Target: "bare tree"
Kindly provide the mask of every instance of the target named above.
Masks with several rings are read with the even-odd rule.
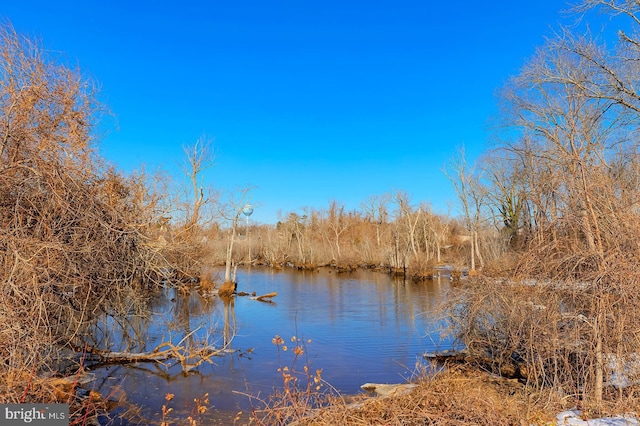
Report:
[[[412,208],[409,196],[405,191],[397,191],[394,197],[394,201],[397,206],[396,223],[399,230],[399,235],[406,236],[407,244],[413,254],[414,259],[418,259],[418,249],[416,239],[416,229],[421,213],[420,209],[415,210]]]
[[[202,135],[193,145],[183,146],[183,150],[185,154],[185,164],[183,168],[184,173],[188,176],[192,191],[192,197],[190,211],[185,223],[185,229],[189,234],[200,221],[200,215],[202,207],[210,201],[202,181],[202,173],[207,169],[212,167],[214,163],[214,154],[211,140]]]
[[[431,259],[432,256],[429,253],[431,247],[433,247],[436,259],[436,263],[440,264],[442,261],[442,246],[445,241],[449,229],[449,225],[447,221],[432,212],[430,206],[424,202],[419,209],[425,214],[423,214],[424,218],[422,221],[423,237],[425,248],[425,252],[427,252],[427,259]]]
[[[521,246],[523,237],[528,237],[528,232],[532,226],[532,219],[530,215],[529,203],[525,181],[525,172],[519,157],[511,155],[507,150],[495,150],[484,160],[483,169],[491,187],[487,194],[489,202],[497,212],[494,216],[495,225],[505,236],[508,246],[517,249]]]
[[[248,205],[251,199],[251,186],[238,190],[237,193],[232,193],[226,203],[221,205],[219,211],[220,216],[225,219],[229,227],[229,236],[227,242],[225,265],[225,274],[224,279],[225,283],[231,283],[234,281],[231,274],[233,265],[233,251],[239,220],[244,208]]]
[[[391,199],[391,194],[387,193],[380,196],[376,195],[370,197],[361,204],[366,218],[375,224],[376,236],[376,241],[377,247],[381,247],[381,228],[386,225],[389,217],[388,209],[388,205]]]
[[[479,247],[478,234],[482,219],[482,209],[484,205],[486,195],[486,191],[481,184],[478,176],[468,169],[466,161],[464,148],[460,148],[457,157],[451,160],[449,164],[449,173],[445,172],[452,183],[455,189],[461,204],[462,211],[465,221],[465,225],[470,237],[470,271],[476,271],[476,259],[477,257],[481,268],[483,267],[483,258]]]
[[[291,211],[285,219],[280,221],[282,227],[286,233],[288,248],[291,248],[292,242],[295,241],[297,249],[297,260],[303,264],[307,262],[305,245],[306,233],[306,228],[308,216],[304,215],[300,216],[300,215]]]
[[[335,201],[331,201],[327,215],[327,225],[332,233],[332,241],[335,246],[337,255],[335,260],[340,261],[342,254],[341,255],[340,237],[347,229],[349,225],[346,215],[344,211],[344,206]]]

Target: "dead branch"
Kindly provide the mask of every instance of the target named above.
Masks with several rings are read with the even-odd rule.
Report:
[[[162,362],[172,359],[176,359],[180,362],[183,372],[187,373],[204,363],[213,364],[212,358],[234,352],[234,350],[229,348],[215,348],[211,346],[207,346],[194,349],[187,348],[181,345],[185,338],[178,345],[168,342],[163,342],[150,351],[144,352],[111,351],[88,346],[82,348],[75,346],[74,351],[90,354],[94,356],[94,360],[101,364],[124,364],[138,362]]]
[[[277,296],[277,292],[272,292],[259,296],[255,297],[251,297],[252,300],[256,300],[258,301],[272,303],[272,298]]]

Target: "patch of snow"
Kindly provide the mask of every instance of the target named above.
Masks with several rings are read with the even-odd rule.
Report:
[[[615,354],[607,354],[608,366],[610,371],[610,375],[608,380],[608,384],[613,386],[618,389],[638,384],[640,375],[640,355],[633,353],[624,360],[619,359]]]
[[[559,413],[556,417],[556,425],[585,426],[617,426],[640,425],[639,419],[632,415],[621,415],[613,417],[609,417],[584,420],[581,411],[577,410],[570,410]]]

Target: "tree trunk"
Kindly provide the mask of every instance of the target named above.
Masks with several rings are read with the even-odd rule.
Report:
[[[233,249],[235,237],[236,230],[236,226],[235,222],[232,226],[231,235],[229,240],[226,254],[225,275],[225,282],[231,282],[232,257]]]
[[[595,323],[594,327],[595,339],[595,349],[596,367],[594,383],[594,395],[597,406],[600,407],[602,403],[604,376],[604,366],[603,343],[600,323],[600,319],[598,318]]]
[[[478,236],[478,232],[474,230],[473,234],[474,244],[476,256],[478,259],[480,269],[482,269],[484,265],[483,258],[481,254],[479,249]]]
[[[470,261],[470,269],[471,271],[475,271],[475,240],[472,233],[470,240],[470,252],[471,256]]]

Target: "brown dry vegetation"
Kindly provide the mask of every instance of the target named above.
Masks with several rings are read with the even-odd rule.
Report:
[[[548,395],[537,394],[537,399],[528,394],[523,386],[516,381],[504,380],[476,370],[461,368],[453,366],[434,375],[424,375],[416,381],[417,386],[409,393],[391,397],[367,397],[346,401],[340,398],[327,398],[331,406],[317,412],[300,410],[300,407],[288,407],[277,412],[271,411],[268,416],[260,417],[262,413],[258,412],[254,422],[258,424],[333,425],[499,425],[542,424],[553,419],[548,413],[564,408],[559,404],[555,405],[545,404]]]
[[[137,200],[135,178],[125,178],[110,170],[104,170],[94,154],[91,142],[91,127],[97,107],[92,98],[92,87],[80,78],[77,72],[45,60],[37,46],[23,39],[6,26],[0,30],[0,101],[2,128],[0,147],[0,291],[2,297],[0,320],[3,325],[0,343],[2,400],[6,402],[29,399],[25,385],[32,383],[24,379],[55,369],[61,352],[69,342],[81,343],[81,337],[90,315],[97,308],[106,308],[113,296],[125,296],[126,288],[134,279],[143,284],[155,270],[149,266],[155,254],[146,248],[141,232],[147,214]]]
[[[163,253],[155,242],[161,213],[159,196],[143,174],[124,176],[104,164],[96,154],[93,133],[97,115],[102,112],[94,97],[94,86],[75,71],[44,55],[38,45],[16,34],[9,24],[0,27],[0,224],[0,324],[0,402],[56,400],[60,396],[46,379],[66,369],[74,371],[82,357],[77,351],[92,341],[86,331],[98,314],[107,313],[113,315],[144,311],[146,295],[166,274],[170,254]]]
[[[314,269],[320,266],[332,265],[343,271],[358,267],[379,269],[388,272],[392,271],[416,278],[431,277],[436,266],[451,264],[461,267],[466,263],[467,243],[464,237],[466,232],[457,221],[432,212],[428,205],[412,203],[406,194],[400,192],[402,210],[396,200],[392,202],[389,194],[374,198],[378,204],[375,213],[364,208],[348,212],[340,203],[331,202],[327,209],[305,209],[305,214],[288,213],[274,226],[264,225],[238,226],[238,236],[232,260],[238,264],[249,263],[249,249],[251,249],[251,263],[267,265],[273,267],[294,267],[302,269]],[[222,259],[226,249],[227,235],[225,231],[210,243],[216,260]],[[485,238],[500,238],[488,228]]]
[[[420,375],[418,388],[411,395],[370,402],[348,410],[340,396],[314,395],[315,385],[273,397],[255,421],[270,424],[297,422],[314,424],[515,424],[547,421],[547,413],[575,405],[595,414],[636,409],[639,403],[636,386],[616,390],[610,375],[637,364],[640,347],[640,276],[637,266],[640,260],[640,160],[639,119],[640,7],[635,2],[585,0],[575,9],[587,19],[594,10],[611,15],[607,29],[626,28],[611,51],[593,37],[565,29],[548,41],[503,90],[498,146],[471,168],[462,155],[451,163],[448,172],[460,198],[462,217],[454,219],[433,212],[425,202],[414,202],[403,191],[369,198],[358,210],[348,211],[337,201],[324,208],[285,213],[276,226],[242,226],[238,219],[251,191],[245,190],[238,201],[214,207],[200,185],[199,174],[208,164],[209,146],[202,141],[186,151],[190,195],[171,207],[177,218],[168,217],[168,192],[143,173],[125,177],[96,156],[93,127],[102,108],[95,102],[93,86],[75,71],[44,55],[38,45],[18,36],[8,24],[0,28],[0,290],[0,402],[55,400],[59,397],[43,378],[80,366],[82,348],[93,343],[87,332],[97,314],[144,313],[146,299],[161,280],[196,282],[206,265],[227,262],[227,282],[232,264],[252,263],[313,269],[328,264],[343,272],[355,267],[372,267],[418,279],[430,278],[440,264],[470,270],[471,278],[456,287],[442,313],[450,319],[451,333],[466,347],[465,361],[478,370],[452,368],[434,376]],[[625,377],[631,385],[640,380],[640,369],[625,369]],[[307,385],[322,380],[307,370]],[[492,378],[485,373],[517,379],[517,383]],[[310,411],[329,402],[334,404],[319,414]]]
[[[610,417],[625,413],[637,412],[638,397],[636,392],[627,389],[621,397],[608,391],[605,396],[606,403],[601,405],[598,409],[581,403],[575,396],[562,393],[553,387],[534,388],[517,379],[511,379],[492,374],[476,363],[464,361],[437,366],[437,371],[422,367],[412,382],[416,386],[410,391],[388,396],[361,395],[352,397],[337,394],[329,389],[314,390],[306,385],[309,379],[313,382],[313,375],[301,375],[301,386],[294,390],[292,385],[285,385],[285,390],[274,393],[266,403],[266,408],[255,409],[249,423],[260,425],[314,425],[318,426],[347,425],[535,425],[548,425],[555,424],[556,415],[563,411],[578,408],[582,411],[584,421],[605,416]]]

